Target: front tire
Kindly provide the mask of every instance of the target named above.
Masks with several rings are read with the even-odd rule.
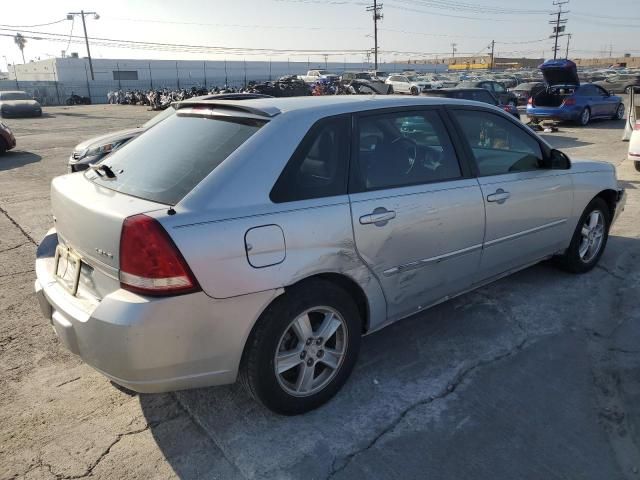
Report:
[[[591,113],[589,108],[588,107],[584,109],[583,109],[577,121],[577,123],[581,126],[587,126],[589,123],[591,119]]]
[[[611,214],[608,206],[602,198],[596,197],[591,201],[582,214],[575,230],[569,247],[562,257],[557,258],[562,268],[573,273],[586,273],[595,267],[604,251],[608,238],[611,219]]]
[[[613,118],[615,120],[620,120],[624,119],[625,113],[625,107],[623,103],[619,104],[616,110],[616,112]]]
[[[0,155],[2,155],[5,153],[6,153],[8,147],[4,139],[2,138],[0,138]]]
[[[418,88],[416,87],[412,87],[410,91],[411,95],[416,96],[419,94]]]
[[[247,342],[241,368],[241,380],[250,394],[274,412],[286,415],[296,415],[315,409],[330,400],[347,380],[356,362],[360,345],[362,322],[357,306],[349,294],[341,288],[325,280],[315,279],[293,288],[273,302],[262,315]]]

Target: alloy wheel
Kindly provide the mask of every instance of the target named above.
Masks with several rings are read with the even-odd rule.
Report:
[[[274,365],[276,376],[281,387],[290,395],[299,397],[311,395],[320,391],[328,385],[338,372],[345,358],[348,343],[346,323],[340,314],[334,309],[324,306],[318,306],[305,311],[291,322],[281,337],[276,350],[274,360]]]
[[[583,263],[590,263],[598,254],[602,246],[604,238],[604,230],[605,222],[603,213],[599,210],[593,210],[586,219],[582,227],[580,243],[578,250],[579,256]]]
[[[585,108],[582,113],[581,116],[581,123],[582,125],[586,125],[589,123],[590,119],[590,113],[589,109]]]

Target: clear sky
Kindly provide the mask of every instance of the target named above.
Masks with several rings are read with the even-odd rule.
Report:
[[[59,35],[56,41],[28,38],[24,51],[26,61],[61,56],[61,50],[87,55],[82,38],[69,38],[73,22],[66,20],[51,25],[33,26],[64,19],[67,13],[82,10],[99,12],[100,18],[86,17],[89,36],[103,39],[202,46],[197,48],[163,46],[120,43],[125,48],[117,48],[107,40],[95,40],[90,44],[94,58],[217,59],[261,59],[319,61],[325,58],[320,52],[330,53],[329,61],[361,61],[366,50],[372,48],[373,17],[364,10],[374,0],[193,0],[171,1],[129,0],[28,0],[12,1],[4,0],[0,9],[0,34],[14,35],[16,30],[28,37],[52,37],[39,32]],[[457,55],[485,53],[491,40],[496,40],[496,56],[550,57],[552,44],[549,11],[555,10],[551,0],[382,0],[384,19],[380,22],[379,41],[382,61],[450,56],[453,42],[457,44]],[[615,56],[627,52],[640,56],[640,0],[573,0],[563,7],[569,11],[566,30],[572,34],[570,57],[608,56],[610,48]],[[22,63],[21,53],[10,36],[0,36],[0,68],[5,69],[4,55],[9,62]],[[77,17],[73,26],[73,36],[83,35],[81,21]],[[564,52],[566,37],[560,41]]]

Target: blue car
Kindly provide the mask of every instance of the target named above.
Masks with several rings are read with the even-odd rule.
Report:
[[[569,60],[548,60],[539,67],[545,80],[545,88],[531,97],[528,102],[526,112],[529,119],[535,123],[546,119],[566,121],[572,121],[582,126],[587,125],[591,119],[601,118],[608,119],[624,119],[625,108],[621,98],[610,93],[598,85],[590,83],[580,84],[575,63]]]

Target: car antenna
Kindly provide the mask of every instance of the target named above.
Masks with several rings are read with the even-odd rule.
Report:
[[[170,207],[167,212],[168,215],[175,215],[177,213],[173,207]]]

